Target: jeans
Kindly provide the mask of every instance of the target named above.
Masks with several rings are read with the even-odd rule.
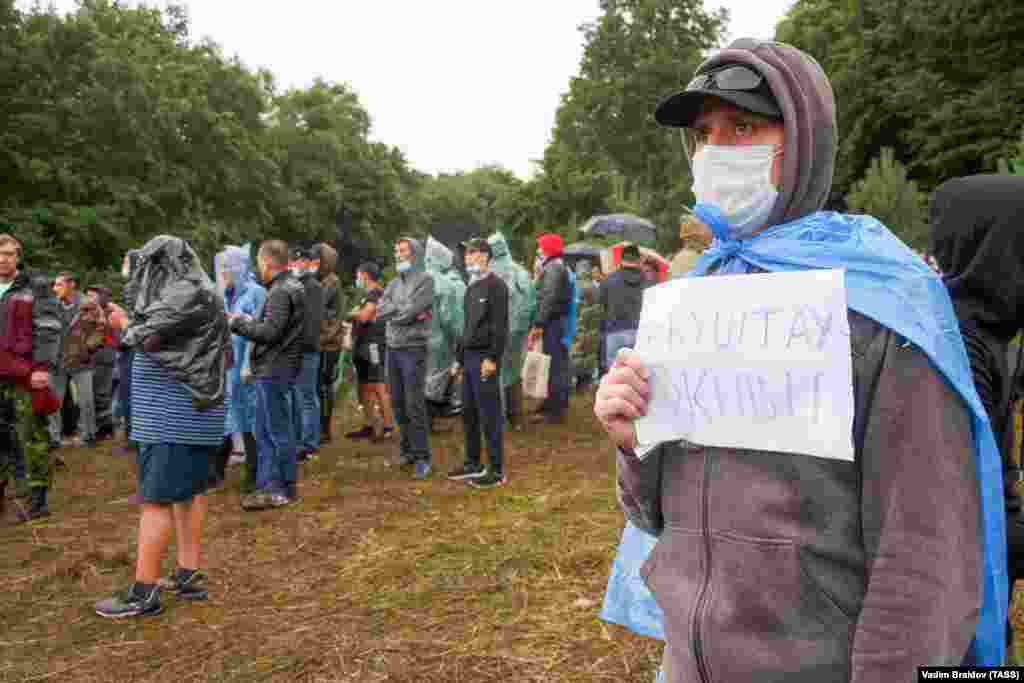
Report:
[[[568,385],[569,354],[562,342],[565,326],[565,317],[558,317],[548,322],[543,329],[543,352],[551,357],[548,385],[548,397],[544,402],[543,411],[549,419],[558,421],[563,420],[565,409],[568,405],[569,396]]]
[[[627,329],[614,332],[607,333],[606,338],[606,351],[605,362],[607,368],[611,368],[613,364],[618,351],[624,348],[632,349],[635,346],[637,334],[637,330],[633,329]]]
[[[81,439],[86,442],[96,440],[96,417],[94,399],[94,373],[92,369],[78,371],[70,375],[60,372],[54,373],[50,375],[51,386],[59,401],[63,402],[69,383],[74,384],[77,395],[77,403],[80,410],[78,429]],[[61,416],[59,412],[49,416],[49,437],[51,442],[60,443],[62,439]]]
[[[429,422],[426,405],[425,388],[427,351],[426,347],[407,349],[399,349],[389,348],[386,357],[393,413],[400,430],[400,453],[413,461],[431,462],[431,455],[429,445]]]
[[[291,389],[291,382],[274,378],[256,378],[257,411],[254,437],[257,447],[257,463],[256,484],[257,490],[289,494],[297,481],[297,463],[295,443],[293,439],[293,426],[289,409]]]
[[[114,368],[113,350],[108,348],[104,352],[109,352],[107,362],[98,362],[94,371],[94,379],[93,383],[94,395],[95,417],[97,429],[104,429],[112,431],[114,425],[112,408]]]
[[[320,420],[319,374],[320,352],[308,352],[303,354],[302,368],[292,388],[292,397],[295,443],[298,452],[315,452],[320,446],[321,427]]]
[[[480,466],[481,426],[486,443],[490,469],[496,475],[503,475],[503,458],[504,416],[502,410],[500,375],[500,364],[497,368],[495,374],[488,378],[483,378],[480,368],[484,355],[467,350],[465,354],[463,376],[463,397],[464,451],[465,465],[474,469]]]
[[[125,349],[119,353],[117,360],[118,384],[116,401],[117,405],[115,415],[123,419],[125,427],[126,435],[130,440],[130,427],[131,407],[130,403],[131,387],[131,373],[133,350]]]

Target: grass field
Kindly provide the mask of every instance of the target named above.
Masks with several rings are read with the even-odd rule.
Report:
[[[660,644],[598,621],[597,614],[622,522],[614,497],[614,463],[585,396],[578,396],[566,427],[534,427],[507,436],[508,485],[485,493],[445,479],[444,472],[461,461],[461,425],[432,437],[435,471],[431,481],[414,482],[408,469],[387,465],[393,446],[336,441],[313,463],[302,466],[299,505],[278,511],[246,513],[239,508],[239,470],[232,470],[227,487],[212,496],[205,536],[204,569],[210,574],[211,600],[195,605],[165,595],[163,615],[118,624],[94,616],[93,601],[132,582],[137,509],[123,500],[134,492],[134,459],[112,454],[109,446],[94,451],[66,450],[67,468],[57,471],[49,521],[0,528],[0,681],[445,681],[651,681],[660,655]],[[341,419],[338,432],[355,426]]]

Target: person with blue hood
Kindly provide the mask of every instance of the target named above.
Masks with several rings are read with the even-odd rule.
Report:
[[[594,411],[616,447],[619,497],[628,521],[658,539],[638,571],[662,612],[660,627],[666,641],[661,674],[667,683],[726,681],[852,681],[858,683],[915,680],[919,666],[998,665],[1003,661],[1007,590],[1001,467],[988,420],[972,382],[967,357],[947,291],[936,275],[876,219],[821,211],[831,187],[836,150],[835,102],[829,80],[814,59],[788,45],[742,38],[703,62],[686,89],[661,103],[654,116],[661,125],[681,128],[692,167],[696,217],[709,226],[716,238],[689,276],[844,268],[853,376],[853,461],[674,441],[639,451],[633,421],[645,413],[651,391],[642,353],[622,350],[598,391]],[[750,299],[758,297],[756,277],[750,276]]]
[[[432,471],[429,441],[429,423],[425,395],[428,349],[432,326],[434,294],[434,278],[425,271],[423,248],[419,241],[409,237],[402,237],[396,242],[394,250],[398,275],[389,282],[377,308],[377,320],[386,323],[387,354],[386,358],[393,411],[400,433],[399,463],[415,465],[415,479],[426,479]]]
[[[224,477],[224,467],[232,449],[232,436],[238,434],[243,440],[246,463],[246,471],[243,488],[246,493],[255,490],[258,452],[255,437],[256,394],[250,362],[252,342],[238,334],[232,334],[233,363],[228,373],[225,400],[227,411],[225,426],[225,444],[219,456],[218,467],[215,473],[220,484]],[[223,294],[227,314],[245,316],[255,319],[259,318],[266,299],[266,290],[259,282],[251,267],[250,259],[251,247],[247,245],[242,247],[228,246],[216,257],[218,285]]]

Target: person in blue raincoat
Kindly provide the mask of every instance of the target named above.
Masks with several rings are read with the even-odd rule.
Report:
[[[254,412],[256,408],[255,387],[252,382],[249,360],[252,342],[236,334],[232,334],[232,348],[233,364],[228,373],[226,391],[225,449],[230,453],[230,441],[235,434],[240,435],[244,444],[246,463],[246,472],[243,486],[248,492],[255,488],[257,452],[254,434]],[[224,296],[225,309],[228,314],[245,315],[258,320],[266,298],[266,290],[259,282],[251,268],[249,246],[241,247],[229,246],[217,255],[217,283]],[[217,475],[223,480],[224,472],[221,468]]]
[[[665,682],[754,681],[883,683],[916,680],[918,666],[997,665],[1004,661],[1007,601],[1006,542],[1001,463],[987,415],[972,381],[970,367],[948,292],[935,274],[875,218],[821,211],[830,192],[837,145],[834,100],[829,80],[813,59],[789,45],[742,38],[705,61],[685,90],[662,102],[654,116],[663,125],[681,128],[693,171],[696,217],[710,227],[716,240],[692,269],[691,278],[724,274],[749,278],[751,301],[758,300],[757,272],[844,269],[853,379],[853,461],[676,441],[638,450],[633,421],[645,413],[651,388],[641,351],[621,351],[598,391],[595,412],[617,449],[619,498],[628,521],[658,540],[638,571],[663,613],[661,627],[666,639],[662,670]]]

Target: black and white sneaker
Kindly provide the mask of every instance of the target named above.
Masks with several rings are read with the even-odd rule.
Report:
[[[474,467],[469,465],[463,465],[450,471],[447,476],[448,480],[458,481],[475,479],[479,479],[485,476],[488,471],[482,466],[478,466]]]
[[[476,479],[472,479],[467,482],[471,487],[479,489],[491,489],[506,484],[506,479],[503,474],[496,474],[492,472],[488,472],[485,476]]]
[[[159,586],[154,586],[147,591],[136,582],[125,592],[100,601],[95,604],[95,610],[98,615],[105,618],[123,618],[155,615],[162,611],[159,598]]]

